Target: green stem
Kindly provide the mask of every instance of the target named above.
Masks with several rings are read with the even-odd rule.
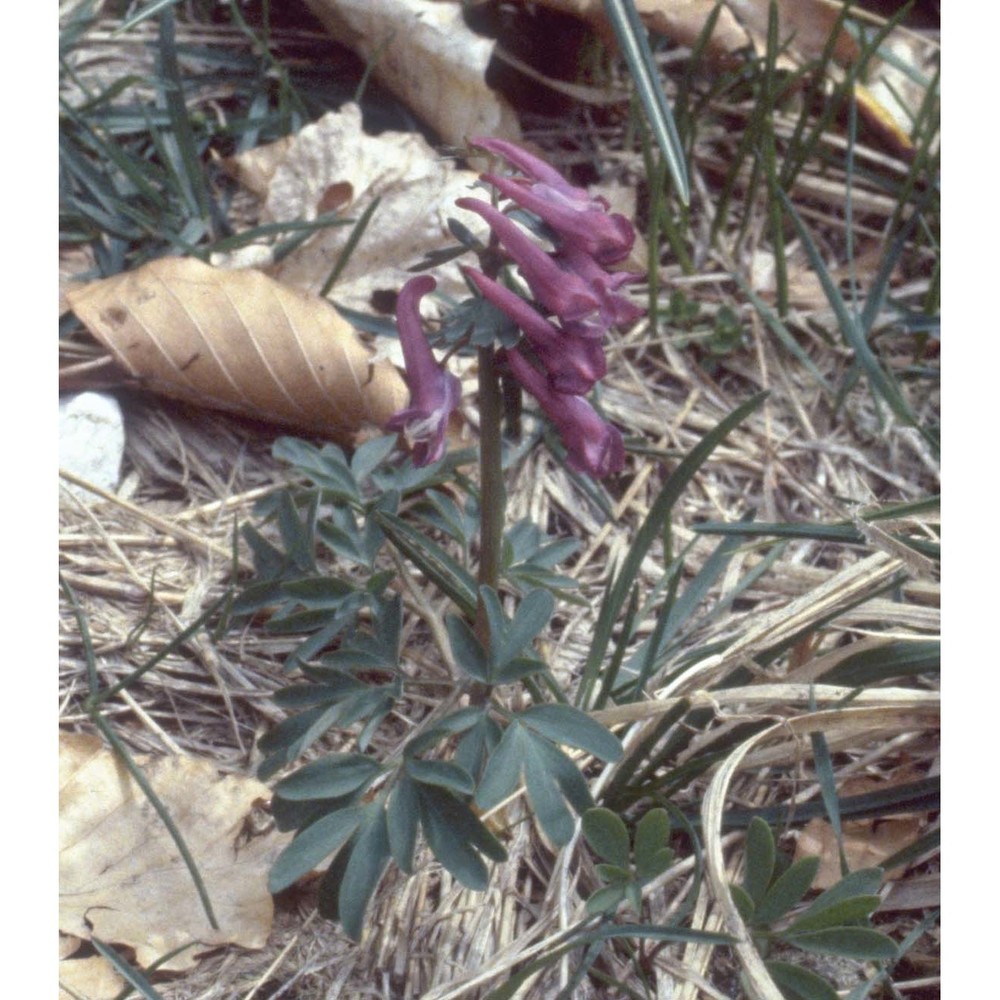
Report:
[[[480,470],[481,478],[480,527],[480,554],[478,570],[478,585],[498,589],[506,499],[501,459],[501,425],[503,405],[494,349],[489,346],[479,349]],[[489,628],[484,604],[480,595],[477,604],[475,631],[485,649],[489,649]]]

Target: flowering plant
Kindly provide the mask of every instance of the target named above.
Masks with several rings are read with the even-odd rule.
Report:
[[[408,281],[399,294],[396,313],[411,401],[386,423],[391,435],[364,443],[349,460],[339,448],[283,438],[274,449],[312,482],[298,501],[281,494],[272,509],[287,549],[285,556],[250,528],[245,533],[256,554],[261,578],[246,588],[233,609],[239,615],[269,609],[268,629],[284,635],[306,634],[286,661],[305,678],[277,692],[274,700],[292,713],[260,741],[262,779],[272,778],[314,747],[331,729],[350,734],[356,748],[318,756],[282,777],[275,785],[273,811],[279,827],[297,832],[271,869],[271,890],[282,890],[333,855],[319,888],[319,910],[360,937],[367,906],[389,863],[413,872],[419,833],[438,863],[466,887],[483,890],[490,880],[487,863],[507,857],[501,836],[483,820],[524,787],[526,802],[547,844],[557,849],[572,840],[578,819],[596,804],[581,764],[618,761],[623,751],[618,739],[589,713],[612,698],[634,698],[655,664],[658,652],[643,653],[641,668],[624,659],[625,644],[635,638],[636,614],[629,612],[614,653],[611,634],[651,544],[660,537],[679,491],[718,441],[759,401],[752,401],[725,419],[668,481],[604,596],[587,659],[575,688],[562,689],[535,644],[576,582],[557,572],[557,564],[576,549],[575,539],[550,537],[529,521],[506,523],[501,378],[526,390],[559,434],[570,467],[599,479],[619,473],[627,460],[623,435],[585,397],[605,375],[604,337],[643,314],[623,290],[636,275],[607,269],[627,257],[635,237],[630,223],[527,151],[501,140],[475,139],[473,146],[502,158],[517,175],[483,174],[508,211],[476,198],[461,198],[457,206],[481,216],[491,228],[487,247],[456,223],[464,249],[477,252],[479,267],[463,268],[475,298],[456,307],[440,329],[454,351],[472,347],[478,352],[479,480],[457,471],[469,455],[451,456],[446,445],[449,419],[461,402],[461,383],[436,356],[421,321],[420,302],[436,288],[435,278],[422,273]],[[403,608],[424,622],[437,669],[414,671]],[[354,570],[334,579],[319,573],[314,556],[321,544]],[[440,619],[411,571],[446,598],[451,609]],[[521,228],[525,210],[548,238],[547,246]],[[403,707],[414,715],[401,738],[397,722]]]

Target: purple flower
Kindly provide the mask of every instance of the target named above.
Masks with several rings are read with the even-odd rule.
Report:
[[[461,385],[458,379],[437,363],[423,330],[419,310],[419,300],[436,287],[436,280],[426,274],[410,279],[399,293],[397,304],[397,325],[405,363],[406,379],[411,395],[410,406],[392,416],[386,424],[386,429],[402,431],[412,450],[415,465],[424,466],[439,460],[445,452],[445,433],[450,415],[460,402]]]
[[[507,363],[520,382],[537,400],[543,411],[556,427],[567,450],[570,467],[600,478],[623,469],[625,454],[622,436],[618,429],[603,420],[584,398],[554,391],[545,377],[539,372],[516,349],[506,351]]]
[[[486,220],[509,255],[519,265],[521,273],[539,302],[562,319],[568,321],[582,321],[600,309],[600,300],[584,279],[561,268],[554,259],[531,240],[518,225],[484,201],[471,198],[462,198],[455,201],[458,206],[477,213]]]
[[[630,222],[621,214],[608,214],[609,203],[602,197],[591,197],[585,189],[574,187],[552,167],[533,155],[511,143],[499,139],[473,138],[469,144],[498,155],[528,176],[522,178],[483,174],[482,178],[507,197],[540,217],[559,234],[565,244],[575,246],[603,265],[622,261],[631,251],[635,238],[635,232]]]
[[[615,293],[618,288],[642,276],[629,272],[607,272],[589,255],[572,246],[566,246],[555,255],[556,262],[585,281],[600,301],[598,312],[580,320],[569,321],[566,325],[567,332],[586,337],[601,337],[609,328],[633,322],[644,314],[645,310],[625,296]]]
[[[590,391],[595,383],[606,374],[607,364],[600,341],[571,335],[560,330],[542,316],[520,296],[475,269],[463,268],[464,272],[485,298],[515,322],[525,335],[546,371],[550,385],[558,392],[579,395]]]

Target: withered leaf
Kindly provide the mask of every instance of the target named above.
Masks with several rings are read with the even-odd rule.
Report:
[[[254,804],[269,797],[268,787],[251,778],[219,774],[210,762],[189,757],[139,758],[139,765],[176,824],[198,866],[220,927],[212,930],[201,904],[192,877],[157,813],[116,756],[95,737],[83,734],[60,734],[60,930],[87,940],[93,935],[106,942],[135,948],[137,962],[144,967],[181,945],[197,942],[197,946],[183,951],[160,967],[175,970],[194,966],[198,952],[229,942],[256,949],[264,946],[270,930],[274,904],[267,890],[267,871],[288,838],[272,831],[254,836],[246,830],[247,819]]]
[[[124,368],[148,388],[173,397],[337,439],[348,440],[366,424],[380,426],[407,403],[408,391],[400,373],[389,362],[372,360],[372,353],[329,303],[319,297],[285,285],[254,270],[220,270],[189,258],[167,258],[149,262],[139,269],[76,288],[66,296],[78,317]]]

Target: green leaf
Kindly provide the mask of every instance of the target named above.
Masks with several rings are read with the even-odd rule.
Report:
[[[716,448],[732,430],[761,405],[768,395],[766,391],[754,396],[735,409],[703,436],[673,471],[654,501],[645,519],[633,538],[631,546],[602,603],[576,699],[577,705],[590,706],[592,693],[597,682],[612,633],[645,558],[654,542],[658,540],[676,502],[684,489]]]
[[[489,666],[487,656],[478,638],[464,618],[456,615],[446,615],[445,622],[453,655],[457,664],[472,677],[484,683],[490,683]]]
[[[501,667],[493,671],[492,675],[493,683],[497,685],[514,683],[534,674],[541,673],[547,670],[547,665],[541,660],[535,657],[527,656],[516,656]]]
[[[507,727],[487,762],[475,794],[475,801],[481,810],[488,811],[494,808],[514,793],[520,781],[526,742],[524,730],[516,720]]]
[[[748,925],[756,923],[754,919],[755,905],[753,900],[742,887],[733,884],[729,886],[732,899],[741,917]]]
[[[877,895],[860,895],[840,900],[815,912],[811,909],[793,923],[784,931],[786,935],[832,927],[867,919],[879,906],[882,898]]]
[[[415,783],[404,773],[390,794],[387,809],[387,829],[392,857],[400,869],[406,874],[412,874],[413,869],[412,865],[417,833],[419,801]]]
[[[346,597],[355,592],[355,587],[346,581],[326,576],[302,578],[282,584],[283,594],[310,609],[337,609]]]
[[[389,858],[390,851],[385,812],[380,802],[376,802],[366,808],[368,814],[359,830],[338,891],[339,915],[345,932],[355,941],[361,940],[365,910],[382,876]]]
[[[606,912],[614,912],[625,897],[625,888],[623,884],[613,884],[598,889],[586,900],[585,909],[590,916]]]
[[[791,865],[771,886],[755,910],[755,922],[761,925],[768,925],[779,919],[802,900],[814,881],[821,860],[817,857],[805,857]]]
[[[745,870],[742,885],[747,894],[753,901],[756,907],[762,900],[773,876],[776,856],[774,839],[769,824],[756,816],[749,825],[746,836],[745,849]]]
[[[534,589],[528,593],[520,603],[501,643],[493,651],[493,659],[494,667],[503,667],[528,646],[551,619],[555,603],[552,594],[542,589]]]
[[[789,963],[778,961],[767,961],[765,965],[772,978],[787,1000],[839,1000],[839,994],[828,982],[810,970]]]
[[[268,887],[271,893],[280,892],[314,869],[319,863],[346,843],[354,833],[362,819],[363,811],[361,807],[349,807],[327,815],[300,832],[278,856],[269,874]]]
[[[619,759],[623,753],[620,741],[604,727],[583,712],[569,705],[536,705],[519,714],[518,718],[525,725],[556,743],[575,747],[587,751],[602,760],[611,762]]]
[[[369,476],[374,469],[391,454],[396,445],[397,437],[394,433],[365,442],[356,449],[350,461],[350,470],[355,481],[360,482]]]
[[[670,816],[664,808],[654,808],[645,813],[636,826],[634,841],[634,853],[637,879],[642,885],[663,873],[672,862],[673,853],[667,845],[670,835]]]
[[[607,883],[624,883],[629,881],[631,876],[630,868],[623,867],[613,864],[599,863],[595,865],[595,870],[600,879]]]
[[[534,751],[544,763],[549,773],[554,776],[562,793],[577,812],[582,815],[595,805],[586,780],[575,763],[557,747],[543,737],[525,731],[525,735],[532,745]]]
[[[475,789],[475,784],[472,778],[464,768],[450,761],[426,760],[412,758],[407,760],[407,771],[414,781],[423,784],[436,785],[453,791],[461,795],[472,795]]]
[[[275,788],[275,794],[283,798],[297,801],[335,797],[348,794],[370,783],[382,769],[375,759],[356,754],[331,754],[323,758],[309,763],[278,783]]]
[[[634,0],[604,0],[605,11],[612,26],[635,83],[638,95],[648,118],[650,126],[666,162],[680,199],[684,205],[689,205],[690,195],[685,155],[669,105],[666,100],[656,64],[652,55],[645,29],[636,11]]]
[[[896,957],[897,947],[892,939],[870,928],[860,927],[835,927],[793,935],[783,935],[784,939],[797,947],[811,952],[831,954],[854,959],[875,961],[890,960]]]
[[[477,601],[477,588],[474,580],[467,570],[462,566],[440,546],[428,539],[396,515],[376,510],[371,515],[400,552],[409,559],[448,596],[455,602],[463,613],[471,619],[475,616]]]
[[[420,814],[425,836],[435,856],[448,871],[466,887],[481,891],[487,886],[488,872],[480,853],[498,861],[506,859],[506,851],[466,805],[447,792],[434,786],[419,786]]]
[[[624,868],[629,864],[629,837],[626,825],[617,813],[602,807],[587,810],[582,819],[582,832],[589,845],[598,856],[614,865]]]
[[[258,745],[262,752],[269,755],[258,767],[258,777],[263,781],[274,775],[281,767],[295,759],[310,745],[336,723],[342,713],[341,705],[329,706],[321,705],[284,720],[262,738]]]
[[[327,444],[320,450],[308,442],[292,437],[282,437],[277,439],[272,447],[273,456],[294,466],[305,475],[317,486],[340,498],[360,502],[360,495],[355,481],[342,450],[334,444]]]
[[[539,825],[551,842],[558,847],[572,839],[575,827],[575,822],[572,814],[566,805],[559,787],[541,754],[537,752],[538,740],[531,740],[525,753],[523,767],[526,790]]]
[[[857,896],[874,896],[882,883],[883,872],[882,868],[858,869],[848,874],[835,885],[823,892],[810,906],[800,920],[819,913],[844,900]]]

